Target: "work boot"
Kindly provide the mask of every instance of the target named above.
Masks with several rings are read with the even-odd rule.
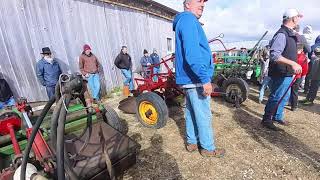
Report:
[[[189,152],[194,152],[198,150],[198,145],[196,144],[187,144],[186,146],[186,150]]]
[[[215,157],[219,158],[224,157],[225,153],[225,149],[220,149],[218,148],[213,151],[209,151],[205,149],[201,149],[200,152],[200,154],[204,157]]]
[[[263,120],[261,123],[264,127],[274,131],[278,131],[279,129],[274,125],[272,121],[267,121]]]
[[[285,126],[289,126],[289,122],[285,120],[272,120],[275,122],[281,125]]]

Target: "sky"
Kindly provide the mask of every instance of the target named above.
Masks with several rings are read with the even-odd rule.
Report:
[[[319,14],[319,0],[303,0],[305,1],[297,0],[208,0],[205,5],[205,9],[202,17],[200,20],[204,25],[204,29],[209,39],[217,36],[223,32],[225,36],[223,40],[226,42],[253,40],[258,40],[263,35],[265,31],[268,31],[267,39],[271,39],[273,35],[279,28],[282,22],[282,16],[286,9],[295,8],[304,15],[300,24],[301,28],[301,32],[306,25],[311,25],[314,31],[313,35],[314,39],[320,34],[320,18],[315,14]],[[183,11],[183,0],[154,0],[180,12]]]

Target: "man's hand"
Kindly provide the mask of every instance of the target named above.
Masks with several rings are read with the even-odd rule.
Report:
[[[206,96],[210,96],[212,92],[212,88],[213,90],[212,85],[210,82],[203,85],[203,95]]]
[[[89,74],[88,72],[85,76],[85,78],[89,78]]]
[[[302,73],[302,69],[301,65],[297,64],[299,63],[294,62],[291,66],[293,70],[294,74],[301,74]]]

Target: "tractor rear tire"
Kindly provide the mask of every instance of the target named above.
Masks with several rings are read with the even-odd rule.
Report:
[[[138,119],[140,123],[146,127],[150,128],[159,129],[165,126],[167,122],[168,118],[168,109],[166,104],[162,97],[161,97],[157,94],[153,92],[147,92],[139,95],[136,99],[137,105],[136,110],[136,114]]]
[[[104,114],[105,115],[104,118],[103,117],[105,123],[106,123],[113,128],[118,131],[124,134],[126,134],[126,129],[123,122],[122,122],[117,113],[114,109],[107,105],[104,105],[105,110],[106,110]]]
[[[238,98],[240,98],[238,103],[240,104],[242,103],[248,98],[249,94],[249,86],[247,82],[241,78],[229,78],[223,82],[223,89],[226,94],[225,96],[225,100],[230,103],[237,104],[236,99],[232,94],[231,96],[231,91],[236,91],[237,95],[238,93]]]

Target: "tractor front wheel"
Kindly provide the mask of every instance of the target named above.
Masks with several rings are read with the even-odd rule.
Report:
[[[237,104],[239,103],[240,104],[245,101],[248,97],[249,93],[249,87],[247,83],[247,82],[240,78],[229,78],[223,82],[223,89],[226,94],[225,97],[226,101],[230,103]]]
[[[127,129],[120,118],[119,117],[117,113],[114,109],[107,105],[104,105],[105,111],[103,117],[105,123],[106,123],[113,128],[118,131],[124,134],[126,134],[126,129]]]
[[[165,126],[168,118],[168,109],[166,104],[164,100],[157,94],[153,92],[146,92],[148,93],[143,93],[136,97],[137,106],[136,109],[136,114],[140,123],[145,126],[150,128],[159,129]]]

